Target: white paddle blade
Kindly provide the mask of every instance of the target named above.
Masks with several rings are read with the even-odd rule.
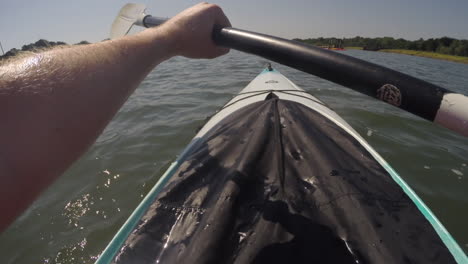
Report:
[[[115,19],[112,25],[110,34],[110,38],[113,39],[126,35],[134,24],[138,22],[138,20],[144,17],[144,12],[147,7],[143,4],[139,4],[129,3],[122,7],[119,13]]]

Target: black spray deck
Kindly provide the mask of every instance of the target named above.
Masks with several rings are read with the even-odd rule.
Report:
[[[117,263],[445,263],[455,263],[454,258],[426,218],[391,176],[357,140],[337,125],[317,112],[299,103],[278,99],[272,92],[265,100],[243,107],[227,117],[196,142],[185,155],[185,160],[152,203],[113,261]]]

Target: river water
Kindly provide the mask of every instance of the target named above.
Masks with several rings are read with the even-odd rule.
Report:
[[[252,80],[268,62],[264,59],[232,50],[228,55],[212,60],[192,60],[176,57],[158,66],[143,82],[112,121],[90,150],[45,192],[10,228],[0,235],[0,263],[92,263],[139,202],[155,183],[168,166],[187,144],[207,118]],[[421,197],[456,239],[464,250],[468,252],[468,140],[464,138],[405,112],[340,86],[278,64],[272,65],[298,85],[316,96],[330,106],[356,129],[396,170]],[[458,92],[468,94],[468,65],[397,54],[350,50],[343,53],[398,70]]]

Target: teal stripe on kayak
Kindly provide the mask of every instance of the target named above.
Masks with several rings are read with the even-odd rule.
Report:
[[[108,245],[99,257],[95,264],[107,264],[112,262],[125,241],[137,225],[145,213],[151,205],[157,196],[162,190],[168,181],[174,174],[183,162],[184,162],[188,152],[201,140],[199,139],[194,139],[184,150],[177,160],[173,162],[150,191],[140,203],[116,234]]]
[[[388,163],[356,132],[352,129],[348,128],[332,117],[324,113],[319,112],[339,126],[356,139],[379,163],[391,176],[394,181],[398,184],[409,197],[433,227],[434,229],[455,259],[458,264],[468,264],[468,258],[467,256],[456,241],[437,218],[433,213],[421,199]]]
[[[467,256],[455,240],[442,224],[433,213],[415,192],[411,188],[393,169],[385,160],[383,165],[380,161],[378,162],[389,172],[393,179],[404,191],[410,198],[421,212],[431,224],[441,239],[451,253],[455,259],[459,264],[468,264],[468,258]]]
[[[332,121],[351,135],[368,151],[391,176],[393,180],[397,183],[410,198],[419,210],[425,217],[427,219],[455,259],[458,264],[468,264],[468,258],[460,246],[433,213],[421,199],[388,163],[354,130],[347,127],[331,116],[317,109],[314,109]],[[273,73],[282,74],[274,69],[270,71],[266,68],[260,74],[275,72]]]
[[[391,176],[394,181],[398,184],[413,202],[433,227],[456,261],[458,264],[468,264],[468,258],[467,256],[456,241],[432,212],[416,193],[411,188],[398,174],[363,138],[353,129],[344,125],[341,121],[337,120],[332,116],[317,109],[313,109],[333,122],[355,138],[379,163]]]

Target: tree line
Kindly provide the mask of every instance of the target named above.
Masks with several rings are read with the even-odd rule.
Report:
[[[18,49],[14,48],[5,53],[4,55],[0,56],[0,60],[6,58],[15,56],[20,53],[22,52],[29,51],[37,51],[37,50],[50,48],[55,46],[68,45],[67,43],[60,41],[49,41],[44,39],[40,39],[34,43],[23,45],[21,49]],[[73,45],[82,45],[89,44],[89,42],[87,41],[82,41]]]
[[[461,40],[448,37],[424,39],[421,38],[418,40],[411,41],[400,38],[396,39],[392,37],[368,38],[357,36],[353,38],[327,38],[319,37],[321,38],[295,39],[296,40],[317,46],[338,47],[361,47],[368,50],[391,49],[399,49],[416,50],[434,52],[451,55],[464,56],[468,57],[468,40]]]

